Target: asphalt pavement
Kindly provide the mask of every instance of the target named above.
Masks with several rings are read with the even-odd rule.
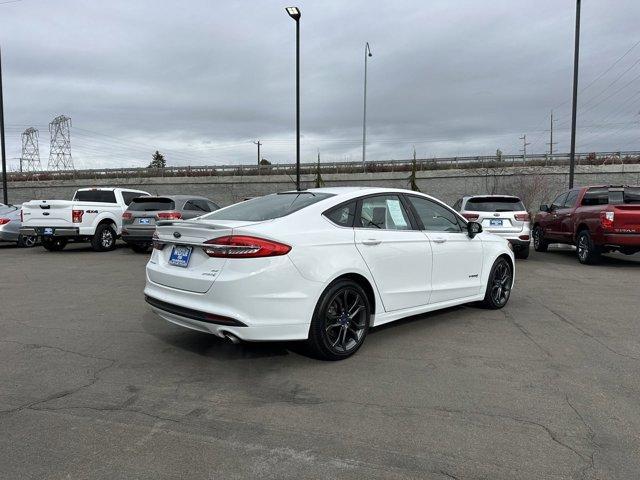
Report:
[[[517,262],[516,285],[508,306],[499,312],[466,306],[411,318],[372,331],[358,354],[344,362],[324,362],[308,358],[298,344],[230,344],[208,335],[170,325],[154,315],[143,300],[145,255],[135,254],[123,246],[112,252],[98,254],[79,244],[58,253],[0,246],[0,478],[13,479],[404,479],[639,479],[640,473],[640,256],[608,255],[600,266],[580,266],[571,250],[555,250]]]

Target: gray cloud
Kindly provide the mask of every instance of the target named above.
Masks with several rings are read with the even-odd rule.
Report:
[[[253,139],[262,138],[264,156],[275,162],[291,162],[294,157],[294,24],[285,14],[282,2],[140,1],[101,2],[25,0],[0,6],[0,34],[5,70],[5,103],[9,157],[20,156],[20,132],[32,124],[41,130],[41,156],[45,164],[48,154],[47,123],[61,112],[73,118],[72,148],[77,167],[145,165],[154,149],[164,150],[170,164],[239,163],[255,161]],[[311,161],[319,148],[325,160],[359,159],[361,146],[363,59],[364,41],[370,41],[374,55],[369,62],[368,159],[407,158],[414,144],[420,155],[492,154],[497,149],[517,153],[522,132],[533,142],[529,151],[546,151],[549,109],[556,107],[558,150],[567,150],[572,71],[574,2],[570,0],[429,1],[369,2],[299,1],[302,12],[302,104],[303,160]],[[640,62],[619,78],[640,56],[640,45],[580,95],[579,151],[636,149],[640,104]],[[640,5],[632,0],[585,3],[583,11],[581,58],[581,86],[587,86],[638,40],[636,22]]]

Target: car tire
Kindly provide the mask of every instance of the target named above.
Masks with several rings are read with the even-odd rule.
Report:
[[[578,259],[580,263],[590,265],[598,263],[601,258],[601,249],[595,245],[588,230],[581,230],[577,236],[576,245],[577,249],[576,250]]]
[[[17,241],[17,246],[20,248],[31,248],[35,246],[37,242],[37,236],[33,235],[24,235],[20,234]]]
[[[111,224],[100,224],[96,229],[95,233],[91,240],[91,244],[94,251],[98,252],[102,252],[109,251],[115,249],[116,245],[116,232]]]
[[[519,247],[514,249],[514,254],[515,258],[520,259],[527,259],[529,256],[530,250],[529,246],[525,246],[527,247]]]
[[[491,269],[487,283],[484,299],[481,304],[486,308],[491,309],[501,309],[506,305],[509,299],[513,281],[513,267],[510,261],[503,257],[499,257],[494,263]]]
[[[538,252],[546,252],[548,249],[549,243],[544,237],[544,230],[538,225],[534,227],[532,234],[533,238],[534,249]]]
[[[333,361],[345,359],[354,354],[360,347],[364,341],[369,329],[369,323],[371,308],[369,300],[363,288],[356,282],[349,280],[338,280],[329,286],[323,293],[315,309],[310,327],[309,336],[307,344],[311,354],[316,358]]]
[[[132,250],[137,253],[147,253],[149,249],[150,245],[150,243],[130,243],[129,245]]]
[[[45,249],[52,252],[56,251],[60,251],[64,249],[68,242],[67,238],[46,238],[46,237],[42,239],[42,244]]]

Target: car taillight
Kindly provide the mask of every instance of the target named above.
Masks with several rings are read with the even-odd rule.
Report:
[[[153,248],[157,250],[161,250],[164,248],[165,244],[159,240],[159,236],[158,235],[155,231],[152,237]]]
[[[515,214],[514,217],[516,221],[530,221],[530,215],[527,213],[523,213],[525,214]]]
[[[75,223],[82,223],[82,220],[84,212],[83,210],[72,210],[72,222]]]
[[[21,208],[20,213],[20,220],[22,224],[24,222],[23,217],[23,211]]]
[[[10,219],[6,218],[0,218],[0,225],[4,225],[10,222]]]
[[[172,220],[181,219],[182,217],[181,213],[176,211],[168,211],[166,212],[160,212],[156,214],[156,220]]]
[[[224,258],[253,258],[277,256],[285,255],[291,250],[290,246],[280,243],[256,237],[232,235],[230,236],[221,237],[204,242],[208,246],[203,246],[203,250],[209,257]]]
[[[605,211],[607,212],[600,212],[600,219],[602,227],[605,230],[609,230],[613,229],[614,225],[614,212],[610,211]]]
[[[133,216],[131,212],[125,211],[122,215],[122,219],[125,220],[131,220]]]
[[[470,221],[474,221],[478,220],[479,216],[478,214],[466,213],[462,213],[462,214],[466,219]]]

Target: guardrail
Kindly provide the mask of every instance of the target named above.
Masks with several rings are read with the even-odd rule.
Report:
[[[259,165],[239,164],[232,165],[179,166],[160,168],[122,168],[26,172],[10,172],[7,176],[8,181],[36,181],[78,179],[130,178],[166,177],[242,176],[279,175],[295,176],[296,164],[279,164]],[[526,156],[520,155],[446,157],[442,158],[421,158],[415,160],[415,170],[420,171],[457,168],[497,168],[509,166],[538,166],[569,165],[569,153],[561,154],[531,154]],[[301,163],[301,174],[317,174],[318,170],[322,174],[396,172],[413,171],[414,159],[356,162],[340,162],[314,163]],[[576,165],[631,164],[640,163],[640,151],[624,151],[622,152],[596,152],[576,154]]]

